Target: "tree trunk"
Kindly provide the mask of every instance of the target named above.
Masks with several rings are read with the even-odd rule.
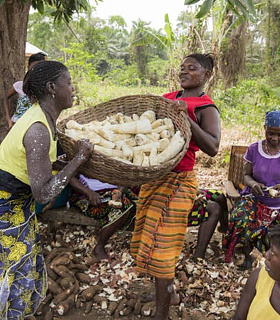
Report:
[[[8,131],[8,125],[5,116],[3,101],[3,97],[15,81],[22,80],[25,73],[25,49],[27,34],[27,27],[30,7],[31,5],[31,0],[23,2],[20,0],[5,0],[0,8],[0,75],[1,73],[0,82],[0,141],[2,141]],[[12,107],[11,114],[14,112],[15,106]]]

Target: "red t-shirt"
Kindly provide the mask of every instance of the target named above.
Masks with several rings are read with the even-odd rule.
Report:
[[[181,91],[175,91],[177,92],[173,92],[165,94],[162,96],[164,97],[171,100],[182,100],[186,102],[188,107],[188,113],[189,117],[197,123],[197,121],[195,113],[195,109],[201,107],[212,106],[216,107],[212,100],[211,101],[210,97],[205,94],[200,97],[180,97],[176,98],[177,94]],[[185,155],[179,163],[174,169],[174,171],[192,171],[195,163],[195,152],[199,150],[192,137],[190,141],[189,147]]]

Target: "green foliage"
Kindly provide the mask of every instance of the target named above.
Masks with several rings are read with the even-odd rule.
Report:
[[[253,0],[223,0],[223,1],[225,8],[228,4],[229,5],[234,13],[241,18],[248,20],[252,22],[255,22],[256,16],[256,12]],[[203,18],[209,13],[215,2],[214,0],[203,0],[205,1],[201,4],[200,9],[196,16],[196,18]],[[195,4],[199,2],[199,0],[185,0],[185,5],[191,5]]]
[[[278,88],[272,89],[272,91],[280,100],[280,87],[276,87]]]
[[[109,100],[123,96],[129,95],[144,94],[150,94],[162,96],[163,94],[167,92],[167,89],[158,87],[137,85],[138,86],[119,86],[112,83],[108,81],[102,81],[94,83],[83,80],[79,84],[79,102],[72,108],[64,111],[64,115],[62,113],[62,117],[66,114],[71,114],[79,110],[90,107]]]
[[[196,18],[198,18],[198,19],[203,17],[207,15],[209,12],[212,6],[213,6],[214,0],[205,0],[202,5],[201,4],[200,11],[196,14]]]
[[[137,64],[132,64],[127,66],[121,61],[115,61],[114,67],[112,69],[108,74],[109,75],[105,78],[105,82],[106,80],[115,85],[122,86],[140,85],[138,84],[141,83],[141,78],[137,76],[138,74]]]
[[[157,81],[157,85],[160,86],[164,87],[168,87],[167,76],[166,74],[168,69],[169,63],[169,61],[160,59],[158,56],[156,56],[150,60],[148,64],[148,75],[147,77],[152,85],[154,85],[153,81]]]
[[[60,22],[64,20],[65,22],[69,23],[72,18],[74,14],[74,13],[89,9],[89,2],[86,0],[59,0],[61,1],[53,0],[32,0],[32,4],[33,8],[37,10],[40,14],[44,14],[45,12],[45,6],[49,6],[54,8],[53,12],[51,14],[54,18],[54,20],[60,23]],[[103,1],[101,0],[95,0],[95,2],[99,1]]]
[[[216,90],[212,96],[221,113],[221,118],[225,124],[230,125],[241,124],[247,131],[251,130],[251,133],[258,135],[260,129],[263,125],[266,112],[278,108],[280,104],[280,98],[275,95],[272,88],[267,85],[267,79],[263,78],[264,79],[259,79],[243,80],[238,86],[229,88],[225,92],[221,88]]]
[[[70,72],[75,83],[77,83],[83,80],[88,80],[94,82],[100,79],[96,72],[96,70],[92,62],[94,58],[94,55],[90,55],[88,52],[83,49],[83,45],[75,43],[69,43],[67,48],[61,48],[61,51],[65,53],[65,59],[64,63],[68,68]]]
[[[132,30],[128,30],[126,23],[121,16],[113,16],[107,21],[91,16],[91,12],[76,16],[68,25],[53,23],[53,16],[57,9],[53,0],[34,0],[37,6],[44,5],[45,18],[37,13],[30,15],[28,34],[28,40],[50,54],[48,58],[61,60],[69,67],[78,95],[80,108],[119,96],[130,94],[155,93],[161,94],[178,88],[178,68],[184,55],[193,52],[212,52],[217,59],[216,64],[221,72],[221,58],[230,48],[230,37],[245,18],[252,21],[255,14],[252,0],[202,0],[185,0],[186,5],[201,4],[196,13],[190,10],[181,13],[177,27],[173,28],[166,14],[163,29],[157,30],[152,29],[147,22],[140,20],[133,22]],[[272,0],[270,14],[274,13],[269,25],[269,12],[266,6],[258,6],[258,24],[250,22],[247,33],[248,39],[246,50],[246,70],[236,78],[237,85],[224,90],[225,78],[218,80],[221,74],[215,74],[218,84],[214,83],[211,95],[221,112],[221,119],[225,125],[241,125],[248,134],[259,135],[262,128],[265,112],[280,106],[280,81],[279,8],[277,0]],[[229,66],[234,65],[234,56],[230,54],[225,63]],[[212,31],[207,26],[210,11],[212,15]],[[61,8],[61,22],[66,21],[63,17],[63,8]],[[226,154],[223,162],[227,163],[228,158]],[[240,43],[239,35],[235,40]],[[201,18],[195,20],[195,14]]]

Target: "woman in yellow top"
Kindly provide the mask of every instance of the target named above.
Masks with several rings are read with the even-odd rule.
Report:
[[[266,256],[265,266],[257,269],[252,272],[247,282],[243,291],[233,320],[269,320],[280,320],[280,240],[280,226],[279,224],[269,229],[270,249],[267,251]]]
[[[46,273],[35,212],[35,206],[34,199],[38,202],[43,204],[58,196],[73,176],[80,165],[86,162],[90,155],[92,145],[87,141],[79,141],[79,152],[66,167],[53,176],[52,171],[52,163],[56,161],[57,142],[56,137],[56,120],[63,109],[70,108],[73,103],[74,93],[69,72],[63,64],[53,61],[43,61],[37,63],[29,70],[24,79],[23,90],[35,104],[17,121],[3,141],[0,147],[0,279],[0,319],[23,319],[27,316],[34,314],[40,302],[44,299],[47,287]]]

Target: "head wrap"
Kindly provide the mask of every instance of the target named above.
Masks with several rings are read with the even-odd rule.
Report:
[[[280,127],[280,110],[274,110],[266,113],[265,122],[265,126],[268,127]]]

